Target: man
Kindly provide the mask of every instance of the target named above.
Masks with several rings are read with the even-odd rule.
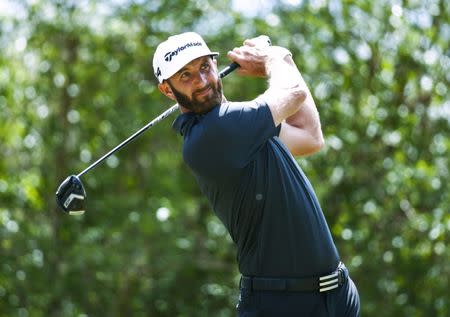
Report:
[[[265,77],[269,80],[268,89],[260,96],[249,102],[228,102],[223,95],[215,58],[218,53],[211,52],[201,37],[195,33],[189,32],[170,37],[159,45],[154,55],[153,66],[162,93],[179,104],[182,113],[172,125],[184,137],[183,158],[194,174],[203,193],[237,245],[239,269],[242,275],[240,286],[241,293],[237,307],[238,316],[359,316],[359,296],[346,268],[341,262],[323,214],[311,185],[292,155],[307,155],[317,151],[324,145],[318,113],[312,97],[288,50],[280,47],[261,47],[257,38],[246,40],[243,46],[228,52],[228,57],[240,65],[238,72],[243,75]]]

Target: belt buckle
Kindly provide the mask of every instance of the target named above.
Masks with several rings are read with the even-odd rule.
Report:
[[[339,273],[336,269],[336,271],[328,275],[320,277],[319,280],[319,292],[323,292],[331,290],[336,288],[339,287]]]
[[[331,290],[339,287],[343,285],[346,279],[346,270],[344,264],[340,262],[337,269],[332,273],[328,275],[320,277],[319,280],[319,292],[323,292]]]

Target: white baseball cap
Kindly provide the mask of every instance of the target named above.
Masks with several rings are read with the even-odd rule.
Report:
[[[159,44],[153,56],[153,69],[156,77],[160,83],[169,78],[194,59],[207,55],[216,56],[220,54],[217,52],[211,52],[202,37],[198,34],[194,32],[188,32],[172,36],[171,36],[165,41]]]

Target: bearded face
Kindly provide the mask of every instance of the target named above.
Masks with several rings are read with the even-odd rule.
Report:
[[[201,88],[197,89],[192,92],[190,96],[178,90],[168,81],[168,83],[171,88],[177,102],[181,106],[188,109],[193,112],[198,113],[205,113],[209,111],[216,106],[221,104],[222,100],[222,84],[220,79],[215,82],[211,82]]]
[[[160,85],[160,90],[167,96],[177,101],[179,105],[195,113],[206,113],[216,106],[221,104],[223,98],[222,91],[222,84],[217,72],[216,62],[209,56],[203,56],[192,61],[186,65],[180,70]]]

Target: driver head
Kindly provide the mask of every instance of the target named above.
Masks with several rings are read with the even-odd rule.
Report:
[[[84,203],[85,203],[86,193],[84,187],[79,178],[75,175],[71,175],[63,181],[57,190],[56,195],[56,200],[58,205],[63,211],[72,215],[80,215],[85,212]]]

